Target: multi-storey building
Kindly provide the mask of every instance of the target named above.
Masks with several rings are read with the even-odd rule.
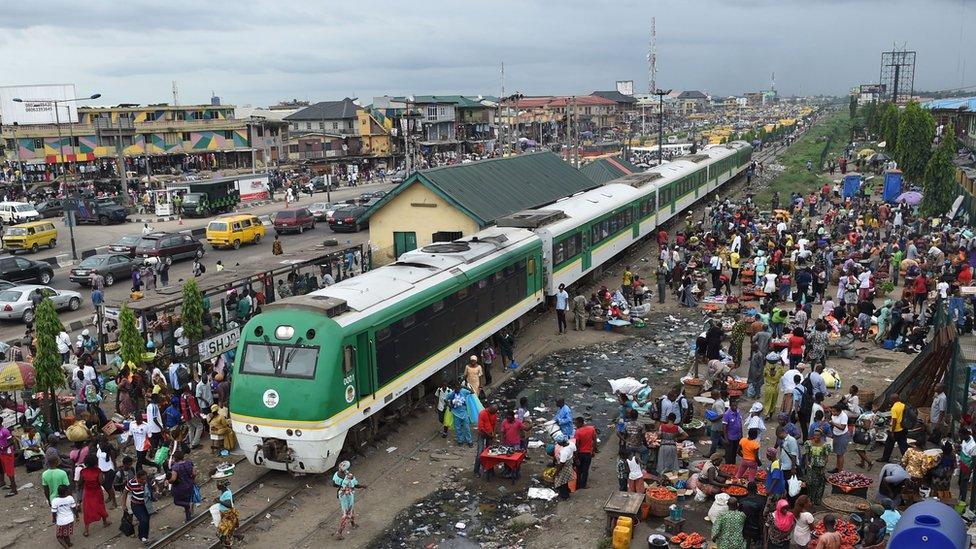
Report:
[[[119,177],[118,162],[124,163],[126,171],[141,174],[176,173],[196,169],[242,168],[251,166],[253,161],[252,135],[256,133],[253,121],[236,119],[232,105],[124,105],[109,107],[78,107],[78,120],[63,121],[58,124],[4,125],[0,134],[5,143],[4,160],[20,165],[27,179],[33,181],[54,180],[58,175],[71,174],[86,178]],[[260,131],[262,135],[279,132],[278,128],[265,125]]]

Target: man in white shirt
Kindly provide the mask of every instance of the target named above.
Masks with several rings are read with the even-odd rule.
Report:
[[[149,399],[146,409],[146,417],[148,429],[148,433],[152,444],[155,448],[159,446],[163,425],[160,408],[156,401],[155,394],[154,397]]]
[[[940,298],[944,300],[948,298],[948,290],[950,286],[945,280],[940,280],[936,285],[937,290]]]
[[[960,463],[959,492],[959,500],[965,502],[970,494],[969,484],[973,466],[974,458],[976,458],[976,441],[968,429],[963,428],[959,431],[961,442],[961,446],[959,456]],[[971,497],[969,501],[974,501]]]
[[[776,229],[777,233],[780,238],[782,238],[784,233],[788,228],[788,227],[787,223],[783,220],[782,220],[777,224]]]
[[[566,314],[569,304],[569,295],[565,288],[565,284],[560,284],[555,297],[556,299],[556,303],[555,307],[557,316],[557,323],[558,333],[561,334],[565,333],[567,328]]]
[[[70,354],[72,350],[71,338],[63,329],[56,338],[56,342],[59,354],[61,355],[62,360],[62,364],[67,364],[69,361]]]
[[[830,409],[831,416],[832,450],[836,456],[836,468],[830,472],[834,473],[844,470],[844,463],[845,455],[851,436],[848,426],[849,419],[843,404],[838,404]]]
[[[136,414],[134,420],[129,426],[128,431],[132,438],[134,447],[136,451],[136,468],[140,469],[144,466],[148,466],[158,470],[157,465],[151,461],[146,459],[147,454],[150,447],[148,441],[150,434],[148,424],[142,421],[141,414]]]

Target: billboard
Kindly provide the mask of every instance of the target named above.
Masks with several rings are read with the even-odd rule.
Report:
[[[629,80],[625,81],[616,81],[616,90],[623,95],[632,96],[634,95],[634,84],[633,80]]]
[[[859,86],[859,93],[864,94],[883,95],[886,90],[886,86],[883,84],[863,84]]]
[[[0,87],[0,123],[7,125],[15,123],[23,125],[30,124],[52,124],[56,121],[54,109],[54,105],[42,100],[60,100],[76,98],[74,84],[50,84],[44,85],[7,86]],[[77,106],[74,102],[58,104],[58,116],[61,122],[78,121]],[[23,99],[23,102],[13,102],[14,98]]]

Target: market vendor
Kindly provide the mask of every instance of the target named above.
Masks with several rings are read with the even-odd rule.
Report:
[[[893,463],[888,463],[882,468],[879,478],[878,491],[879,497],[889,498],[894,501],[896,505],[900,504],[901,498],[902,488],[905,482],[909,480],[910,476],[906,469],[899,464]]]
[[[720,471],[720,466],[724,459],[724,453],[720,452],[714,452],[702,465],[701,471],[698,477],[698,488],[708,496],[713,496],[723,491],[730,476]]]

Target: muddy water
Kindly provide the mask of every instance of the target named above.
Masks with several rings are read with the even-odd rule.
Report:
[[[554,415],[556,397],[563,397],[576,415],[581,415],[598,428],[601,440],[612,442],[614,421],[619,407],[611,395],[608,380],[629,376],[639,379],[647,376],[653,399],[665,393],[689,367],[689,344],[702,328],[702,317],[695,311],[685,311],[679,316],[666,316],[651,320],[645,328],[633,331],[633,337],[622,342],[602,344],[555,353],[520,372],[497,389],[489,398],[503,411],[516,405],[521,397],[527,397],[533,417],[538,419],[530,439],[551,442],[540,424]],[[438,490],[399,514],[384,534],[372,540],[369,547],[376,549],[411,547],[524,547],[523,534],[551,515],[557,502],[527,498],[528,487],[543,487],[539,472],[549,460],[540,449],[530,450],[530,461],[523,466],[522,478],[515,483],[497,476],[490,483],[474,477],[472,464],[454,468]],[[473,451],[464,449],[464,456],[473,458]]]

